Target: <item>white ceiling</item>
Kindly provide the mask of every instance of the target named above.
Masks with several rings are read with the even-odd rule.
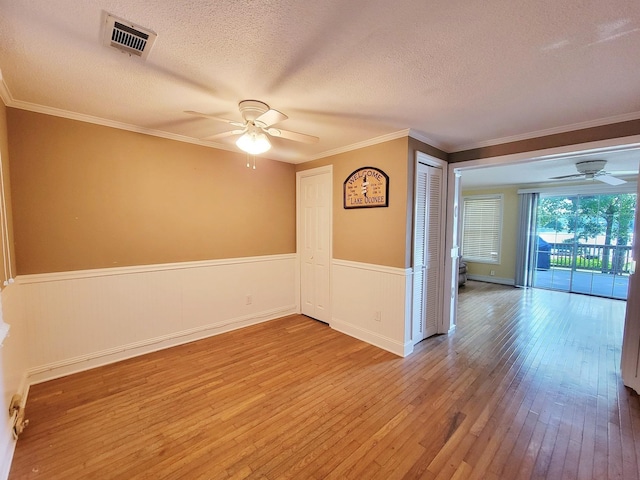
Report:
[[[449,0],[321,0],[310,2],[291,0],[55,0],[0,0],[0,69],[4,83],[0,89],[8,106],[68,116],[196,142],[228,129],[224,123],[185,114],[184,110],[194,110],[240,120],[236,104],[243,99],[259,99],[290,116],[280,127],[321,137],[318,144],[307,145],[276,138],[267,157],[296,164],[411,129],[412,135],[448,152],[484,145],[640,117],[640,1],[485,0],[457,2]],[[101,25],[107,12],[157,32],[158,36],[146,62],[101,45]],[[210,145],[235,150],[234,137]]]

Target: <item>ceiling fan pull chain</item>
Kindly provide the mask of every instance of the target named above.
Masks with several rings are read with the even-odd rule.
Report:
[[[251,155],[248,153],[246,154],[247,160],[246,167],[249,168],[251,168],[250,156],[253,160],[253,167],[252,167],[255,171],[256,167],[256,157],[255,155]]]

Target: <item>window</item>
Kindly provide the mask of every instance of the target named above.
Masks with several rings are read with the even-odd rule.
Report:
[[[468,196],[463,198],[462,255],[466,261],[498,264],[500,260],[500,242],[502,226],[502,215],[503,195],[499,194],[485,195]]]

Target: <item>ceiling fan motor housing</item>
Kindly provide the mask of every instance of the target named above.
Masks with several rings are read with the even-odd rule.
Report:
[[[604,168],[606,164],[606,160],[589,160],[576,163],[576,168],[581,174],[590,175],[594,175],[600,172]]]
[[[239,103],[239,109],[244,120],[250,122],[252,122],[261,115],[268,111],[270,107],[263,102],[258,101],[254,100],[244,100]]]

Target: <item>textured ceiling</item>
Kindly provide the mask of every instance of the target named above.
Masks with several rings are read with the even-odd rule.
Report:
[[[186,115],[184,110],[194,110],[240,120],[237,104],[241,99],[259,99],[290,116],[281,127],[321,137],[318,144],[307,145],[276,138],[268,158],[297,163],[409,129],[419,138],[449,152],[505,140],[640,117],[640,0],[589,1],[523,0],[504,1],[398,0],[322,0],[311,2],[288,0],[159,0],[154,2],[130,0],[0,0],[0,69],[9,106],[122,124],[176,138],[197,140],[230,129],[222,122]],[[158,36],[146,62],[101,45],[101,25],[107,12],[157,32]],[[211,145],[235,150],[232,137]]]

